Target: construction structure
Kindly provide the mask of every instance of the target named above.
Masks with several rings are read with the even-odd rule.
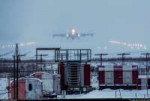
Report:
[[[87,92],[90,87],[90,64],[87,63],[91,61],[91,50],[89,49],[61,49],[60,52],[60,58],[61,58],[59,63],[58,66],[58,71],[61,76],[61,90],[65,90],[68,94],[70,93],[74,93]]]

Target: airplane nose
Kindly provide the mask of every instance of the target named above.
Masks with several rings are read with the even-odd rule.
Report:
[[[72,34],[73,36],[76,32],[75,28],[72,28]]]

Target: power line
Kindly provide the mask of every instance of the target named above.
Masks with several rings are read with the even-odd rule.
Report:
[[[101,65],[102,67],[102,60],[103,62],[102,57],[107,55],[109,54],[104,53],[100,53],[102,54],[95,54],[96,56],[100,56]]]

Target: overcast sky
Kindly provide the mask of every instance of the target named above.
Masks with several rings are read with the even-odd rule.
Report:
[[[128,47],[123,48],[123,47],[119,45],[111,44],[107,41],[111,40],[115,40],[128,43],[141,43],[147,47],[143,50],[148,50],[150,47],[149,42],[150,44],[150,0],[0,0],[0,44],[13,44],[17,42],[22,42],[33,41],[37,43],[36,46],[33,46],[32,49],[35,49],[35,47],[52,47],[73,48],[91,48],[95,52],[117,52],[136,51],[140,51],[140,49],[131,49]],[[90,38],[82,38],[78,40],[66,40],[65,38],[59,39],[61,38],[53,38],[50,36],[54,33],[66,33],[70,32],[72,27],[75,27],[79,33],[86,32],[91,32],[95,33],[94,37]],[[7,49],[1,49],[2,51]]]

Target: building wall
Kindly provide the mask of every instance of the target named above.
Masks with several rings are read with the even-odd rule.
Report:
[[[114,84],[123,84],[123,73],[122,66],[114,66]]]
[[[104,66],[100,66],[99,69],[99,74],[98,72],[99,76],[99,84],[105,84],[105,73]]]
[[[42,84],[40,80],[39,79],[29,78],[21,78],[20,80],[19,78],[18,85],[18,98],[19,100],[34,99],[40,99],[42,96]],[[14,99],[14,86],[13,81],[10,85],[10,98],[11,100]],[[29,83],[30,84],[32,85],[32,89],[30,91],[29,87]]]
[[[45,73],[42,74],[42,80],[41,78],[43,85],[43,90],[47,92],[53,92],[53,84],[54,86],[53,79],[53,74]]]
[[[105,71],[105,84],[106,84],[110,85],[111,83],[111,85],[114,84],[114,68],[111,66],[107,65],[107,67],[106,65],[104,69]]]
[[[66,89],[65,86],[65,71],[64,64],[63,63],[59,63],[58,66],[58,73],[60,74],[60,78],[61,90],[65,90]]]
[[[138,81],[138,70],[137,66],[131,66],[133,65],[127,66],[110,66],[112,65],[108,66],[107,65],[105,66],[99,66],[99,85],[102,86],[129,86],[133,85],[131,86],[136,86]]]
[[[52,82],[54,82],[53,87],[53,91],[54,91],[58,94],[62,93],[61,92],[60,85],[60,75],[54,75],[53,78],[54,81]]]
[[[133,84],[137,84],[138,80],[138,74],[139,76],[138,67],[137,65],[133,65],[132,68],[132,82]]]
[[[123,66],[123,84],[132,84],[132,71],[133,73],[132,66],[130,65],[128,66]]]
[[[22,79],[18,81],[18,99],[22,100],[26,99],[26,90],[25,81],[26,80]],[[12,82],[10,88],[10,99],[14,99],[14,84],[13,83],[15,82]],[[17,96],[17,92],[15,95]],[[16,90],[17,90],[17,89],[16,88]]]
[[[42,96],[42,82],[38,79],[26,79],[26,84],[25,82],[26,88],[26,99],[40,99]],[[32,89],[31,90],[29,89],[30,87],[29,88],[30,83],[32,85]]]
[[[90,86],[91,83],[90,82],[91,77],[90,74],[91,74],[90,71],[91,73],[90,68],[90,64],[85,64],[84,67],[84,86]]]

